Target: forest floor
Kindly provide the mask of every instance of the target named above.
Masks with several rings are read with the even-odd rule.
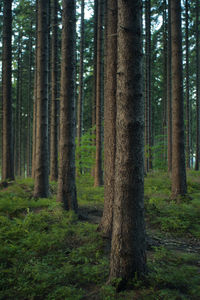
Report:
[[[188,171],[188,195],[175,201],[170,198],[170,180],[166,173],[156,171],[149,174],[145,179],[145,207],[147,238],[147,252],[148,274],[146,280],[142,282],[136,278],[129,282],[127,291],[116,293],[115,288],[107,284],[109,269],[109,241],[103,238],[96,230],[103,211],[103,187],[93,188],[92,179],[88,176],[82,176],[77,179],[78,200],[80,209],[78,218],[73,212],[65,212],[56,200],[56,183],[51,182],[51,196],[47,199],[33,199],[33,183],[31,179],[18,180],[6,186],[0,185],[0,299],[26,300],[45,299],[66,300],[93,299],[100,300],[123,299],[127,300],[138,299],[154,300],[159,299],[185,299],[200,300],[200,172]]]

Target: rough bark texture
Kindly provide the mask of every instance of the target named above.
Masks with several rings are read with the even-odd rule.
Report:
[[[105,85],[104,100],[104,207],[103,216],[100,224],[99,229],[104,235],[110,237],[112,230],[113,209],[114,195],[114,187],[115,165],[116,143],[116,89],[117,81],[116,83],[117,67],[117,4],[116,0],[107,0],[107,31],[106,44],[110,46],[106,50],[106,61],[107,61],[105,78],[106,77]]]
[[[52,46],[51,55],[51,125],[50,152],[50,180],[55,181],[57,181],[58,175],[58,16],[57,18],[58,10],[58,1],[56,0],[52,0],[52,35],[51,48]]]
[[[2,180],[14,179],[14,165],[13,148],[12,117],[12,97],[11,93],[12,89],[11,84],[12,69],[11,71],[12,51],[11,41],[12,35],[12,0],[3,0],[4,7],[3,12],[3,43],[2,66],[2,78],[3,100],[3,141],[2,170]]]
[[[186,15],[185,20],[185,32],[186,50],[186,64],[185,68],[186,78],[186,164],[187,168],[190,168],[190,141],[191,137],[190,130],[190,96],[189,89],[190,91],[189,80],[189,32],[188,34],[189,26],[189,13],[188,0],[186,0],[185,3],[185,11]]]
[[[60,106],[60,130],[59,153],[60,156],[59,161],[58,193],[57,200],[64,204],[64,208],[68,210],[70,209],[77,211],[78,208],[76,195],[75,172],[75,101],[75,80],[76,58],[75,54],[76,44],[76,18],[75,14],[76,4],[75,0],[63,0],[62,29],[62,44],[61,81]]]
[[[168,33],[167,58],[167,111],[168,117],[167,115],[168,131],[168,155],[167,153],[168,159],[168,172],[171,173],[172,169],[172,79],[171,60],[171,0],[168,0]]]
[[[97,68],[96,89],[96,150],[95,167],[94,182],[94,186],[99,186],[103,185],[102,159],[102,140],[101,133],[102,123],[101,116],[102,94],[102,86],[103,82],[102,71],[102,66],[103,60],[102,62],[103,54],[103,0],[98,0],[98,20],[97,41]]]
[[[36,132],[36,153],[35,172],[35,176],[34,197],[48,197],[49,191],[49,186],[48,147],[48,87],[48,73],[47,75],[48,67],[48,5],[48,1],[42,0],[38,2],[38,19],[37,42],[37,99]]]
[[[199,146],[200,140],[200,58],[199,53],[200,49],[199,42],[199,1],[197,0],[196,3],[196,149],[195,166],[195,170],[199,170],[200,152]]]
[[[146,271],[145,236],[144,213],[144,138],[144,104],[142,92],[142,1],[138,0],[133,1],[129,0],[126,1],[118,0],[118,61],[117,84],[117,106],[116,129],[116,153],[115,176],[115,193],[113,223],[110,269],[110,279],[117,278],[122,278],[122,285],[129,279],[135,276],[141,277]]]
[[[185,160],[184,129],[183,92],[183,86],[182,63],[182,43],[181,20],[181,0],[171,0],[171,27],[172,49],[172,132],[173,136],[172,155],[172,197],[175,198],[180,195],[183,195],[187,192],[186,179]]]

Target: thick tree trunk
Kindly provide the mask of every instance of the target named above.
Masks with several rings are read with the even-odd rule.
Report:
[[[14,180],[14,165],[13,146],[12,111],[12,97],[11,93],[12,89],[11,84],[12,69],[11,71],[12,55],[12,48],[11,44],[12,32],[12,0],[3,0],[4,7],[3,12],[3,43],[2,66],[2,78],[3,100],[3,151],[2,160],[3,164],[2,171],[2,180],[8,180],[6,179]]]
[[[102,160],[102,138],[101,134],[102,126],[101,114],[102,98],[102,88],[103,80],[102,74],[103,45],[103,8],[104,10],[103,0],[98,0],[98,20],[97,41],[97,68],[96,89],[96,148],[95,169],[94,182],[94,186],[99,186],[103,185],[103,181]]]
[[[188,34],[189,26],[189,13],[188,0],[186,0],[185,3],[185,11],[186,15],[185,20],[185,26],[186,30],[185,32],[186,50],[186,67],[185,71],[186,75],[186,164],[187,168],[190,168],[190,150],[191,152],[190,145],[190,97],[189,74],[189,32]]]
[[[199,146],[200,140],[200,58],[199,53],[200,49],[199,42],[199,1],[197,0],[196,3],[196,149],[195,166],[195,170],[199,170],[200,152]]]
[[[38,16],[37,47],[37,104],[36,127],[36,153],[35,172],[35,176],[34,197],[48,197],[49,191],[49,186],[48,147],[48,82],[48,73],[47,75],[48,67],[48,1],[44,0],[40,0],[38,3]]]
[[[124,1],[120,0],[118,2],[118,56],[117,89],[117,106],[116,129],[116,152],[115,175],[115,193],[113,223],[110,269],[110,279],[117,278],[121,278],[121,285],[119,289],[131,278],[137,277],[141,277],[146,271],[145,238],[144,211],[144,143],[144,104],[142,90],[142,0],[133,0]]]
[[[168,172],[171,173],[172,169],[172,79],[171,60],[171,0],[168,0],[168,36],[167,55],[167,112],[168,138],[168,154],[167,152],[168,160]]]
[[[75,99],[76,91],[75,93],[76,78],[75,74],[76,70],[76,53],[75,55],[76,47],[76,2],[73,0],[63,0],[62,31],[62,44],[61,81],[60,106],[60,130],[59,153],[60,157],[59,162],[58,193],[57,200],[63,203],[65,209],[68,210],[70,209],[76,211],[78,209],[76,193],[75,172],[75,132],[76,128],[75,119]]]
[[[55,181],[57,181],[58,175],[58,16],[57,18],[58,10],[58,1],[56,0],[52,0],[52,40],[51,47],[52,45],[51,56],[51,110],[51,127],[50,150],[50,180]]]
[[[106,44],[110,46],[106,50],[106,61],[107,61],[105,78],[106,76],[104,98],[105,98],[104,105],[104,207],[103,216],[100,224],[99,229],[104,235],[110,237],[112,230],[113,209],[114,195],[114,187],[115,165],[116,141],[116,88],[117,82],[116,78],[117,70],[117,4],[116,0],[107,0],[107,29]]]
[[[172,155],[172,197],[175,198],[180,195],[184,195],[187,191],[186,178],[185,161],[184,128],[183,93],[183,86],[182,63],[182,43],[181,20],[181,0],[171,0],[171,27],[172,49],[172,132],[173,136]]]

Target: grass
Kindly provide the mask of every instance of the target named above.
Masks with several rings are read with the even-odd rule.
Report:
[[[147,300],[154,299],[189,299],[196,300],[200,299],[200,289],[199,285],[200,279],[200,255],[195,253],[188,253],[183,250],[170,250],[163,246],[154,248],[148,252],[148,266],[149,272],[145,282],[134,280],[130,281],[127,291],[117,293],[113,287],[106,284],[109,271],[109,258],[105,251],[106,243],[96,230],[97,225],[80,221],[76,215],[71,212],[65,212],[55,198],[56,183],[51,183],[52,196],[47,199],[40,199],[36,200],[32,198],[33,186],[33,180],[25,179],[12,184],[0,191],[0,299],[34,299],[53,299],[60,300],[97,299],[101,300],[128,299],[141,299]],[[188,176],[188,187],[189,195],[175,202],[170,199],[170,181],[165,173],[152,172],[145,178],[145,197],[146,217],[148,225],[148,229],[160,234],[161,238],[171,236],[175,238],[187,238],[189,242],[194,239],[200,243],[200,206],[199,202],[200,190],[200,173],[190,172]],[[82,176],[77,179],[77,187],[79,206],[102,210],[103,206],[103,188],[93,188],[92,179],[88,176]]]

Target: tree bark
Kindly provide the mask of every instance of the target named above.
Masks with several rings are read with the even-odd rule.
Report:
[[[195,170],[199,170],[200,152],[199,146],[200,140],[200,58],[199,53],[200,49],[199,42],[199,1],[197,0],[196,3],[196,149],[195,166]]]
[[[172,169],[172,79],[171,60],[171,0],[168,0],[168,33],[167,58],[167,113],[168,137],[168,154],[167,152],[168,160],[168,172],[171,173]]]
[[[83,68],[84,50],[84,14],[85,0],[81,0],[81,28],[80,47],[80,57],[79,76],[79,92],[78,96],[77,119],[77,134],[78,146],[80,147],[82,133],[83,125],[83,103],[84,89],[83,74],[84,70]]]
[[[37,50],[37,101],[36,130],[36,153],[35,172],[35,176],[34,197],[48,197],[49,193],[49,186],[48,147],[48,73],[48,9],[48,1],[42,0],[38,2],[38,20],[37,43],[38,43]]]
[[[58,10],[58,1],[56,0],[52,0],[52,37],[51,48],[52,46],[51,55],[51,109],[51,127],[50,150],[50,180],[55,181],[57,181],[58,177],[58,16],[57,18]]]
[[[185,195],[187,191],[186,178],[185,161],[184,128],[184,114],[183,103],[184,105],[183,96],[183,86],[182,63],[182,43],[181,20],[181,0],[171,0],[171,28],[172,50],[172,132],[173,136],[172,155],[172,197],[175,198],[181,195]]]
[[[60,130],[59,153],[60,156],[59,161],[59,166],[58,189],[57,200],[63,203],[65,209],[77,211],[78,207],[76,194],[75,171],[75,132],[76,128],[75,119],[75,94],[76,78],[75,74],[76,70],[76,53],[75,55],[76,47],[76,2],[73,0],[63,0],[62,31],[62,44],[61,81],[60,106]]]
[[[112,230],[113,211],[114,193],[114,187],[115,165],[116,143],[116,89],[117,81],[116,77],[117,73],[117,2],[114,0],[107,0],[107,30],[106,43],[109,47],[107,45],[106,54],[106,72],[105,76],[106,78],[105,82],[104,103],[104,205],[103,216],[100,224],[99,229],[105,236],[110,237]]]
[[[36,130],[37,126],[36,122],[37,110],[37,52],[38,44],[37,39],[38,39],[37,35],[38,27],[38,20],[37,16],[38,12],[38,0],[36,0],[36,41],[35,58],[35,62],[34,79],[34,83],[33,102],[33,128],[32,147],[32,177],[34,180],[35,176],[35,171],[36,153]]]
[[[26,153],[27,159],[27,176],[30,177],[31,175],[31,108],[33,103],[32,102],[32,63],[33,59],[32,46],[32,33],[31,34],[30,32],[29,41],[29,73],[28,92],[28,111],[27,130],[27,148],[26,146],[27,155]],[[32,32],[32,21],[31,23],[31,32]]]
[[[142,90],[143,85],[142,82],[142,1],[138,0],[133,1],[129,0],[126,1],[120,0],[118,2],[118,61],[117,84],[117,106],[116,129],[116,150],[115,173],[115,193],[113,223],[110,269],[110,279],[117,278],[121,279],[119,289],[123,288],[124,284],[131,278],[136,276],[141,277],[145,274],[146,270],[145,237],[144,212],[144,119],[144,104]]]
[[[12,75],[12,71],[11,67],[12,61],[12,47],[11,43],[12,35],[12,0],[4,0],[3,2],[4,6],[3,11],[3,43],[2,66],[2,73],[3,105],[3,140],[2,171],[2,180],[14,180],[14,168],[13,145],[13,130],[12,126],[13,122],[12,121],[12,94],[11,96],[12,86],[11,79]]]
[[[186,164],[187,168],[190,168],[190,95],[189,76],[189,31],[188,33],[189,27],[189,13],[188,0],[186,0],[185,3],[185,11],[186,15],[185,20],[185,32],[186,50],[186,70],[185,68],[186,76]]]
[[[103,82],[102,72],[103,44],[103,8],[104,10],[103,0],[98,0],[98,20],[97,41],[97,68],[96,89],[96,149],[95,168],[94,185],[95,187],[103,185],[103,181],[102,160],[102,139],[101,135],[102,123],[101,117],[102,95],[102,86]]]

